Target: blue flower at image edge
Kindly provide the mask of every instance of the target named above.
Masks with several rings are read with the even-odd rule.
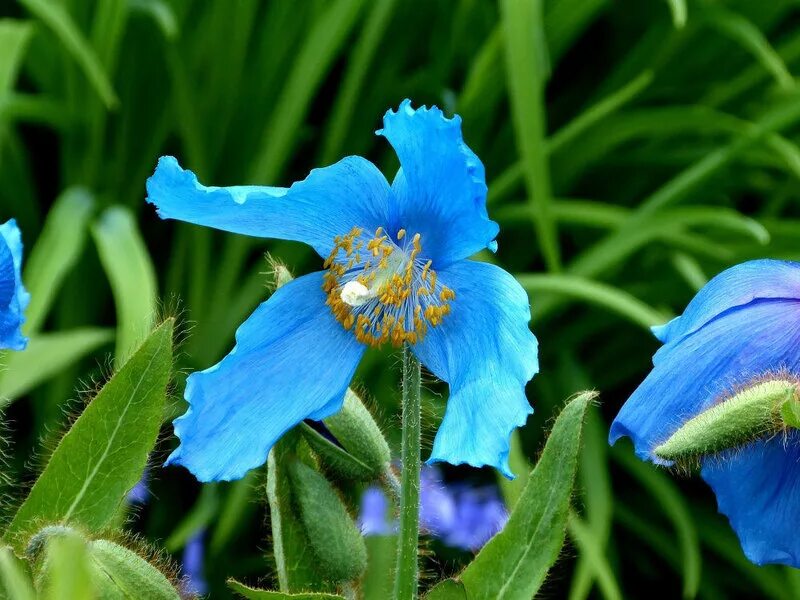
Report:
[[[23,285],[21,275],[23,245],[21,239],[21,234],[15,220],[11,219],[0,226],[0,349],[23,350],[27,344],[27,338],[22,335],[21,328],[24,322],[24,312],[30,302],[30,296]]]
[[[494,466],[512,478],[508,464],[509,436],[532,412],[523,388],[538,370],[537,341],[528,328],[530,310],[527,295],[513,277],[497,266],[467,259],[484,248],[496,249],[497,224],[487,217],[484,166],[462,140],[459,116],[447,120],[438,107],[413,109],[408,99],[395,111],[387,111],[380,132],[396,150],[401,166],[391,185],[370,161],[351,155],[328,167],[313,170],[306,179],[286,188],[254,186],[205,187],[172,157],[162,157],[147,184],[148,199],[161,216],[246,235],[306,242],[324,259],[324,270],[301,277],[278,289],[237,331],[235,348],[219,364],[188,377],[185,395],[190,409],[173,423],[181,443],[167,461],[185,466],[201,481],[236,479],[265,462],[269,450],[284,433],[304,419],[320,420],[338,411],[355,370],[367,347],[408,345],[433,374],[449,384],[450,396],[444,418],[435,439],[430,460]]]
[[[755,260],[726,270],[710,281],[688,305],[683,315],[663,326],[654,328],[654,333],[663,344],[653,358],[654,368],[622,408],[612,425],[609,439],[612,444],[622,436],[631,437],[639,458],[664,463],[653,454],[654,448],[667,439],[687,420],[708,408],[741,386],[768,373],[785,372],[800,376],[800,263],[772,260]],[[756,564],[777,563],[800,567],[800,509],[800,432],[794,431],[786,436],[772,436],[703,460],[702,475],[715,491],[720,511],[728,517],[747,557]]]

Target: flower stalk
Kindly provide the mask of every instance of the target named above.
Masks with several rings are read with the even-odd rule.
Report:
[[[402,398],[402,447],[401,452],[402,468],[400,493],[398,554],[394,594],[395,600],[413,600],[417,598],[418,578],[418,555],[421,449],[421,365],[407,344],[403,348]]]

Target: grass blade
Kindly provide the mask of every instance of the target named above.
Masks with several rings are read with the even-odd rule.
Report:
[[[0,396],[3,400],[0,404],[4,405],[24,395],[110,342],[114,339],[114,333],[111,329],[89,327],[32,336],[25,352],[6,354],[6,364],[0,380]]]
[[[39,331],[65,278],[80,258],[88,231],[88,223],[94,207],[94,200],[88,191],[82,188],[70,188],[61,194],[49,212],[42,231],[32,249],[24,271],[24,281],[31,294],[31,301],[26,313],[25,331],[29,334],[34,334]]]
[[[102,264],[111,285],[117,310],[118,326],[117,331],[116,362],[118,366],[123,363],[129,354],[150,330],[156,315],[157,289],[155,270],[131,211],[121,207],[114,207],[105,211],[94,225],[92,231]]]
[[[20,0],[21,4],[52,31],[83,71],[88,80],[107,109],[114,109],[119,103],[118,98],[97,54],[64,7],[60,4],[39,0]]]
[[[501,5],[501,16],[504,30],[507,79],[516,138],[521,157],[523,175],[528,193],[531,216],[538,235],[538,241],[545,263],[550,271],[560,271],[561,265],[557,229],[551,206],[550,170],[546,146],[547,130],[544,94],[548,75],[548,61],[543,23],[542,0],[502,0]]]
[[[660,312],[621,289],[602,283],[591,280],[565,274],[519,274],[515,276],[522,287],[531,295],[534,312],[536,311],[536,295],[542,293],[555,293],[564,295],[596,305],[618,314],[649,331],[650,327],[667,321],[670,317]]]

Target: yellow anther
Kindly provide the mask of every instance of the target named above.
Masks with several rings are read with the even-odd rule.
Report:
[[[360,237],[363,231],[355,226],[349,233],[336,237],[330,254],[323,264],[328,269],[323,279],[323,288],[327,295],[326,302],[335,318],[362,343],[377,346],[388,342],[395,346],[417,343],[424,338],[429,327],[437,327],[451,310],[449,302],[455,298],[455,293],[449,288],[439,284],[431,261],[417,261],[422,251],[421,234],[414,234],[409,245],[397,246],[397,241],[406,239],[409,235],[406,229],[399,229],[394,239],[389,238],[380,226],[372,238]],[[345,301],[352,296],[354,283],[360,284],[362,302]]]

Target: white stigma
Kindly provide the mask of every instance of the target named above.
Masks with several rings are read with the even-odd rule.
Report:
[[[360,307],[376,295],[368,288],[358,281],[352,280],[349,281],[342,287],[340,295],[342,301],[352,307]]]

